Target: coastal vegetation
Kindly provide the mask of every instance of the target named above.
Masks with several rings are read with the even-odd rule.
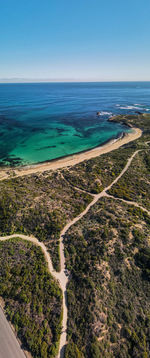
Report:
[[[74,185],[93,194],[98,194],[116,178],[124,167],[126,163],[129,156],[134,152],[135,148],[119,148],[119,149],[87,161],[85,161],[70,168],[68,170],[66,169],[63,170],[63,175],[70,185],[74,186]]]
[[[14,178],[6,180],[0,182],[0,234],[3,235],[11,234],[17,232],[36,236],[39,240],[45,243],[52,257],[54,267],[59,271],[59,248],[58,241],[61,229],[63,228],[67,221],[78,215],[86,206],[90,202],[91,198],[88,194],[78,192],[73,188],[64,180],[59,172],[50,173],[46,173]]]
[[[121,198],[132,201],[136,200],[137,203],[142,206],[149,210],[150,210],[150,148],[146,150],[138,153],[138,154],[133,160],[129,169],[111,189],[109,192],[110,194],[115,196]]]
[[[92,358],[99,357],[148,357],[149,351],[149,329],[150,319],[149,315],[150,305],[150,284],[149,280],[150,276],[150,256],[149,241],[150,219],[148,215],[143,211],[116,200],[106,198],[100,200],[88,213],[84,218],[71,228],[69,229],[64,238],[67,269],[70,271],[71,277],[68,287],[68,334],[69,346],[72,351],[79,349],[80,356]],[[73,353],[70,357],[78,356]]]
[[[53,278],[48,272],[47,265],[43,254],[40,248],[28,242],[16,238],[4,242],[0,242],[0,294],[5,303],[4,309],[8,318],[12,323],[18,336],[21,341],[23,348],[31,353],[33,358],[54,358],[57,354],[59,343],[61,329],[62,309],[62,294],[60,289]]]

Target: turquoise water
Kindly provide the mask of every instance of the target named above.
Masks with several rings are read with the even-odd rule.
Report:
[[[65,156],[85,150],[90,149],[120,135],[124,131],[128,131],[127,127],[107,121],[112,114],[129,113],[135,113],[136,110],[143,112],[150,112],[150,83],[135,83],[53,83],[19,84],[0,84],[0,165],[24,165],[42,162]],[[96,112],[101,110],[101,116],[97,117]]]

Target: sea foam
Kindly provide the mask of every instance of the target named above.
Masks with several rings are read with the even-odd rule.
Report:
[[[144,108],[145,106],[140,104],[128,105],[124,105],[124,106],[117,104],[116,107],[120,108],[118,109],[129,110],[134,110],[145,111],[149,111],[150,109],[148,108]]]
[[[112,112],[102,111],[100,112],[100,116],[105,116],[103,115],[112,116]]]

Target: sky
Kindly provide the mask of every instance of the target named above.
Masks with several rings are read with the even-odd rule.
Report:
[[[150,81],[150,0],[40,0],[0,0],[0,81],[40,81],[44,80],[49,81]]]

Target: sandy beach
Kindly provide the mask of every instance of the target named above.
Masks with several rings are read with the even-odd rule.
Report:
[[[8,178],[13,175],[19,177],[17,176],[22,176],[32,174],[34,174],[38,172],[41,173],[45,171],[51,170],[55,170],[67,167],[73,166],[85,160],[89,160],[90,159],[109,152],[117,149],[125,144],[126,144],[137,139],[142,135],[142,131],[138,128],[132,128],[131,132],[127,133],[121,138],[115,139],[110,141],[104,145],[95,148],[81,153],[79,153],[66,157],[52,161],[24,167],[16,168],[9,168],[1,169],[0,172],[0,180],[3,180]]]

